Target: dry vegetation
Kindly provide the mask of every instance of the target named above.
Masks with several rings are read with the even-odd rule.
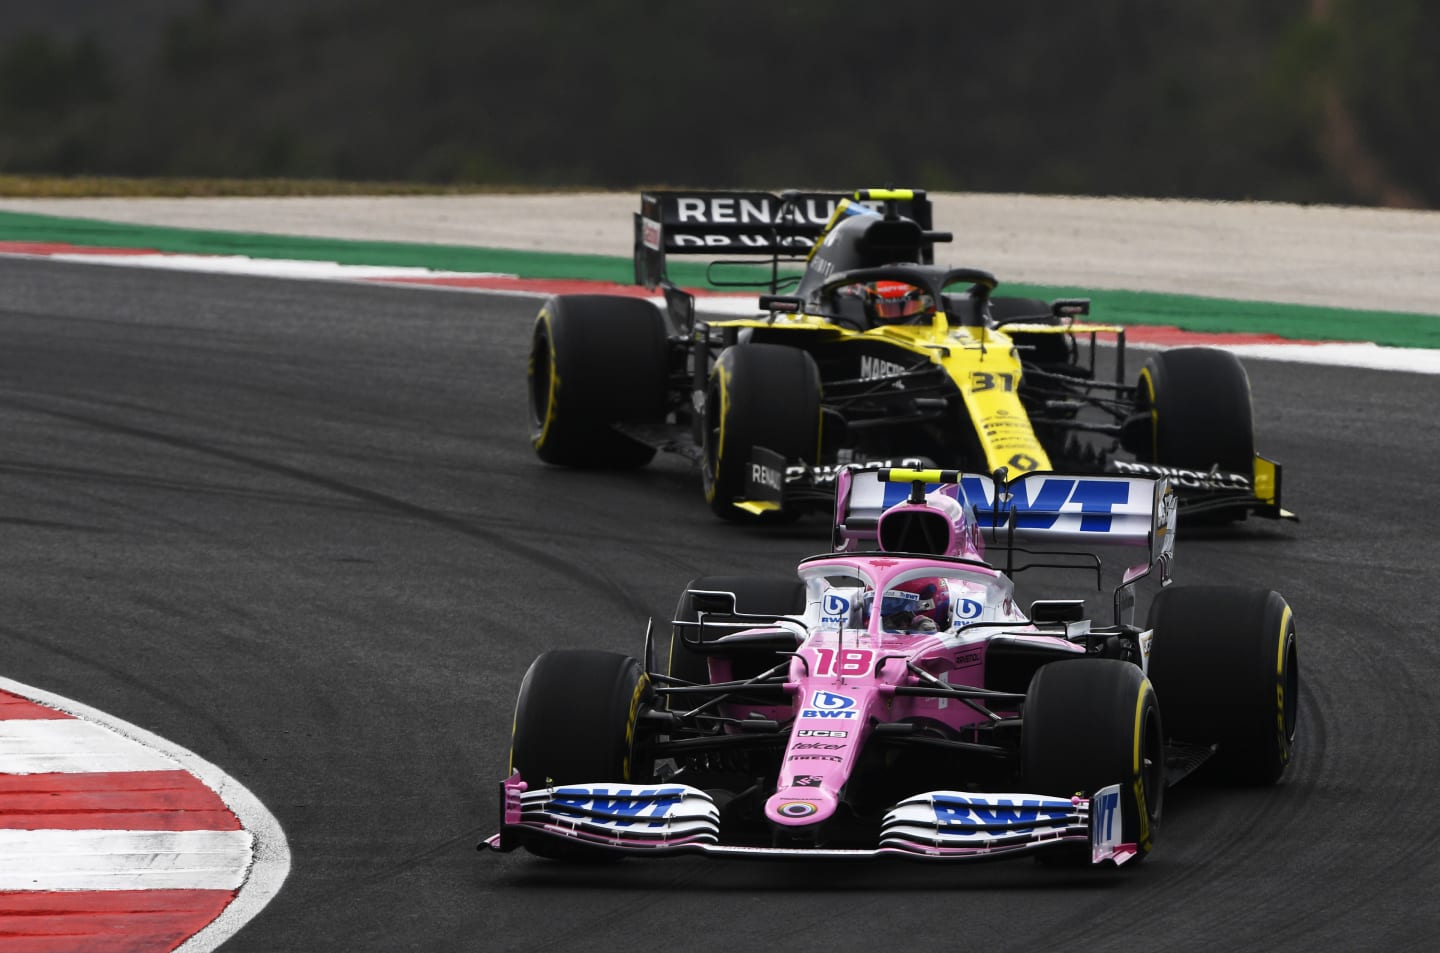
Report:
[[[510,188],[478,185],[450,185],[404,182],[366,182],[329,179],[270,178],[161,178],[82,176],[0,175],[0,197],[19,198],[150,197],[296,196],[305,195],[394,195],[502,193],[518,191]]]
[[[286,0],[51,0],[18,6],[0,31],[0,173],[66,176],[4,185],[5,193],[191,195],[480,191],[507,186],[633,190],[639,182],[673,181],[718,187],[850,187],[859,182],[921,185],[935,191],[1135,196],[1440,208],[1440,61],[1430,48],[1440,32],[1440,4],[1423,0],[1210,0],[1204,3],[1034,0],[1021,5],[897,0],[878,14],[869,0],[732,0],[724,4],[502,3],[497,0]]]

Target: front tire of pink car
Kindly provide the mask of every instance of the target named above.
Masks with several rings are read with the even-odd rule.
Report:
[[[1138,666],[1124,660],[1085,658],[1052,662],[1037,669],[1028,688],[1022,723],[1022,771],[1024,791],[1060,797],[1089,796],[1104,787],[1119,783],[1124,836],[1135,843],[1138,861],[1152,849],[1160,823],[1165,783],[1164,736],[1155,690]],[[1089,864],[1089,846],[1063,845],[1038,856],[1040,860],[1065,866]]]
[[[510,765],[532,789],[575,783],[649,781],[649,765],[636,763],[636,726],[641,711],[651,703],[650,682],[639,662],[631,657],[599,650],[567,649],[547,651],[535,659],[522,681],[515,710]],[[552,838],[530,835],[522,843],[531,853],[557,860],[598,860],[595,849]]]

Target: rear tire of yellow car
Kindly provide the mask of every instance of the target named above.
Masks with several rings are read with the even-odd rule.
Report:
[[[645,300],[605,295],[557,295],[544,302],[534,325],[527,376],[530,435],[536,454],[545,462],[562,466],[600,468],[629,468],[643,466],[655,456],[655,448],[623,434],[615,427],[626,424],[657,425],[665,418],[669,367],[669,344],[664,317],[655,305]]]
[[[1089,796],[1109,785],[1120,784],[1123,832],[1135,841],[1138,860],[1152,849],[1160,823],[1165,783],[1165,760],[1161,714],[1154,689],[1136,664],[1114,659],[1083,658],[1049,663],[1038,668],[1027,690],[1022,720],[1021,768],[1024,792],[1060,797]],[[1066,866],[1090,863],[1089,845],[1066,844],[1036,856],[1043,862]]]
[[[743,496],[753,448],[760,445],[782,455],[788,463],[818,463],[821,427],[821,377],[812,355],[797,348],[772,344],[744,343],[725,349],[716,361],[709,378],[702,431],[702,479],[706,499],[715,515],[737,522],[793,520],[798,514],[792,509],[757,516],[734,506],[734,501]]]
[[[1291,761],[1298,717],[1299,670],[1295,621],[1289,605],[1279,593],[1261,588],[1218,586],[1173,586],[1160,591],[1150,607],[1147,624],[1154,632],[1148,668],[1161,704],[1170,741],[1218,747],[1196,775],[1227,783],[1260,787],[1278,782]]]

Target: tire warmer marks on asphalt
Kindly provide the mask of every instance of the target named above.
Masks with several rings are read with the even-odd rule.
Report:
[[[236,897],[254,860],[252,834],[215,790],[166,754],[107,727],[0,688],[0,951],[43,953],[143,953],[174,950],[219,918]]]

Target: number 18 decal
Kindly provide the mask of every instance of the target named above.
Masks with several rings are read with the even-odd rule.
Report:
[[[874,658],[874,652],[864,649],[846,649],[814,648],[817,657],[814,667],[814,674],[818,676],[834,675],[845,676],[863,676],[870,672]]]

